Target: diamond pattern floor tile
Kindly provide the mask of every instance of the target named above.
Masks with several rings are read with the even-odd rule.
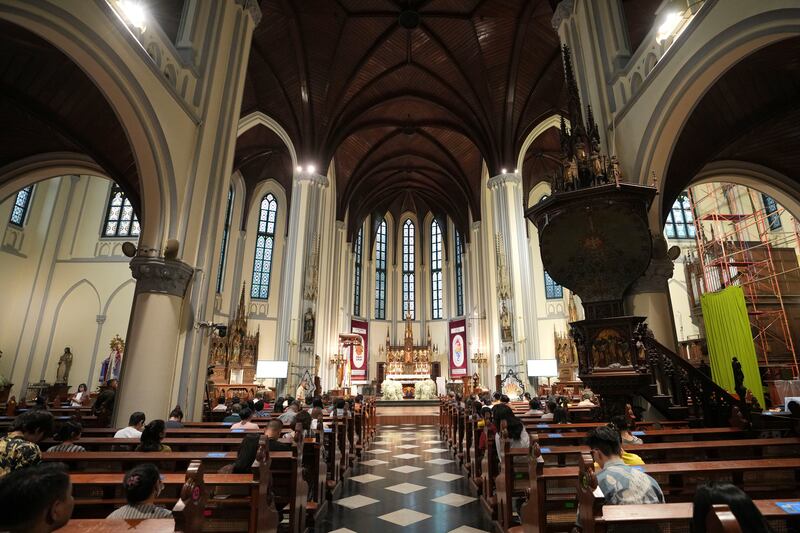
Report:
[[[355,476],[348,478],[351,480],[360,483],[368,483],[382,479],[386,478],[372,474],[362,474],[364,475]]]
[[[396,448],[401,449],[409,449],[418,448],[420,447],[416,445],[404,444],[405,445],[400,445],[396,446]]]
[[[425,450],[424,449],[425,452],[432,453],[441,453],[446,452],[449,450],[442,448],[433,448]]]
[[[418,455],[406,453],[407,454],[403,454],[394,456],[394,458],[401,459],[413,459],[421,457]]]
[[[406,474],[422,470],[422,468],[414,466],[407,465],[403,465],[403,466],[392,468],[390,470]]]
[[[347,528],[339,528],[339,529],[328,532],[329,533],[356,533],[356,532]],[[477,531],[479,530],[474,530]]]
[[[423,441],[424,444],[440,444],[444,441],[438,440],[430,440],[426,441]]]
[[[334,501],[334,503],[341,505],[350,509],[356,509],[368,505],[379,502],[379,500],[360,495],[356,495]]]
[[[431,515],[404,508],[394,512],[379,516],[378,518],[404,527],[421,521],[431,517]]]
[[[479,529],[474,528],[470,526],[463,525],[459,527],[448,532],[449,533],[488,533],[487,531]]]
[[[459,507],[476,500],[476,498],[455,493],[449,493],[449,494],[433,499],[432,501],[439,503],[445,504],[450,506]]]
[[[418,485],[411,483],[403,483],[395,485],[386,488],[386,490],[389,490],[403,494],[407,494],[421,490],[425,489],[426,487]]]
[[[463,477],[462,475],[450,473],[440,473],[440,474],[429,476],[427,477],[430,479],[449,482]]]
[[[389,450],[381,449],[372,449],[374,450],[369,450],[365,453],[376,454],[382,454],[389,453]]]
[[[438,458],[436,459],[430,460],[425,462],[432,464],[441,465],[451,463],[455,462],[454,461],[449,459]]]
[[[388,464],[388,463],[389,462],[376,459],[372,459],[372,460],[365,461],[361,461],[360,463],[361,465],[372,466],[378,466]]]

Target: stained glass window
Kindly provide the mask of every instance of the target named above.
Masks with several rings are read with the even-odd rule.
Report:
[[[353,300],[353,314],[356,316],[360,316],[361,312],[361,289],[362,267],[362,229],[359,228],[353,247],[354,257],[354,277]]]
[[[14,204],[11,212],[10,221],[11,224],[21,227],[24,225],[31,200],[34,186],[31,185],[18,191],[15,197]]]
[[[464,315],[464,302],[463,279],[463,267],[462,258],[463,250],[461,237],[458,231],[456,229],[455,236],[455,266],[456,288],[456,313],[459,317]]]
[[[404,319],[409,316],[413,319],[415,318],[415,251],[414,247],[415,241],[415,228],[413,222],[408,218],[403,225],[403,236],[402,263],[403,275],[402,279],[403,299],[402,315]]]
[[[386,289],[386,276],[387,270],[386,266],[387,254],[387,225],[384,218],[379,226],[376,235],[375,265],[376,265],[375,304],[375,319],[385,319]]]
[[[546,295],[546,299],[559,299],[563,298],[563,288],[552,279],[549,274],[545,270],[544,275]]]
[[[431,224],[431,284],[432,292],[431,296],[432,302],[432,319],[442,319],[442,264],[443,260],[442,253],[442,234],[438,222],[434,219]]]
[[[777,203],[771,196],[762,193],[762,198],[770,230],[776,230],[781,228],[782,224]]]
[[[680,239],[695,239],[695,230],[693,214],[689,199],[687,194],[683,193],[675,201],[668,215],[665,227],[665,234],[667,238]]]
[[[117,184],[113,184],[111,188],[103,232],[102,237],[135,237],[140,235],[140,226],[130,201],[127,197],[125,193]]]
[[[227,204],[224,222],[220,256],[216,290],[217,293],[221,293],[223,288],[225,264],[226,254],[230,228],[232,213],[233,187],[230,187],[227,199]]]
[[[272,193],[268,193],[261,200],[256,243],[251,291],[251,297],[257,299],[268,299],[269,295],[271,276],[271,269],[274,251],[278,204],[276,199]]]

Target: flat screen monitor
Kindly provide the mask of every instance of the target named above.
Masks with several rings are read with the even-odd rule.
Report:
[[[257,364],[255,377],[260,379],[263,378],[287,378],[288,374],[288,361],[263,360],[259,360]]]
[[[557,363],[555,359],[536,359],[532,360],[527,360],[527,373],[529,377],[556,377],[558,373]]]

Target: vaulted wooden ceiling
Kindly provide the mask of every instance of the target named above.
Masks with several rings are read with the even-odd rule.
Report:
[[[342,220],[349,208],[351,227],[372,211],[410,203],[453,218],[464,231],[470,214],[478,220],[482,161],[486,161],[490,175],[514,168],[517,153],[528,132],[545,117],[562,108],[562,71],[558,37],[551,25],[552,4],[547,0],[265,0],[261,1],[263,17],[254,34],[241,115],[259,110],[277,120],[292,138],[301,164],[312,164],[323,170],[334,160],[338,199],[337,216]]]
[[[43,39],[20,27],[0,20],[0,125],[0,167],[28,157],[59,151],[77,152],[89,156],[99,165],[127,192],[137,211],[139,206],[139,180],[133,154],[125,132],[112,109],[102,94],[84,72],[59,50]]]
[[[663,219],[675,199],[706,164],[722,160],[738,160],[762,165],[782,173],[800,184],[800,61],[800,36],[779,42],[755,52],[728,70],[703,97],[697,105],[680,134],[671,158],[664,187]]]

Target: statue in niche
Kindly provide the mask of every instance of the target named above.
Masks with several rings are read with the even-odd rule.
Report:
[[[616,155],[612,155],[610,161],[608,175],[609,173],[609,180],[618,183],[622,181],[622,174],[620,168],[619,161]]]
[[[507,308],[504,302],[501,308],[500,316],[501,334],[501,338],[502,342],[513,342],[513,336],[510,316]]]
[[[313,342],[314,338],[314,329],[315,321],[314,314],[311,308],[309,307],[306,312],[304,316],[303,329],[303,343],[309,343]]]
[[[64,353],[59,358],[56,376],[56,383],[64,384],[68,383],[69,374],[73,359],[73,355],[69,347],[65,347]]]

